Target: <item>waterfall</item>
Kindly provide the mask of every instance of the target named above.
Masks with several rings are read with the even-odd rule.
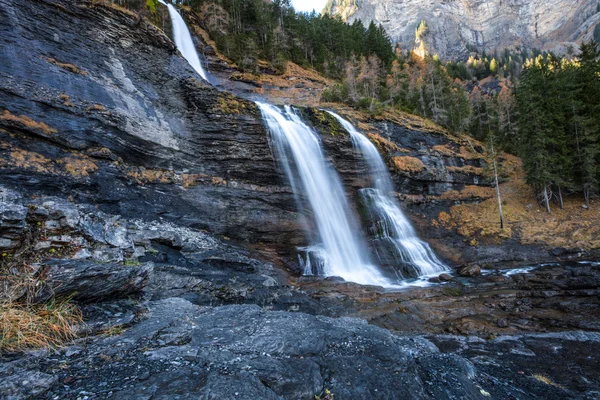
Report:
[[[357,131],[351,123],[333,112],[328,111],[343,127],[350,135],[354,147],[364,158],[367,164],[372,182],[372,188],[362,189],[360,193],[374,220],[376,228],[374,233],[377,237],[390,243],[399,260],[412,266],[418,276],[437,274],[449,269],[444,263],[439,260],[428,244],[419,239],[414,229],[402,211],[399,204],[392,194],[393,188],[389,172],[377,149],[366,136]]]
[[[268,104],[257,102],[271,134],[272,145],[298,199],[306,199],[312,211],[318,234],[318,244],[305,249],[304,273],[308,275],[317,274],[328,276],[338,276],[357,283],[384,286],[390,286],[390,283],[375,266],[370,263],[366,246],[355,234],[356,225],[349,213],[349,206],[340,180],[335,171],[328,167],[324,158],[318,135],[302,121],[292,108],[286,106],[284,110]]]
[[[202,66],[190,33],[185,22],[177,10],[172,4],[168,4],[162,0],[158,0],[159,2],[167,7],[171,20],[173,28],[173,34],[176,46],[188,62],[200,75],[205,81],[209,81],[207,75]]]

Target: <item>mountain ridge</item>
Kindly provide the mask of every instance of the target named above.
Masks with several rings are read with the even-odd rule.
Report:
[[[423,39],[429,53],[436,53],[445,58],[462,58],[472,49],[491,51],[519,46],[565,53],[569,47],[582,41],[592,39],[594,35],[594,28],[600,21],[599,4],[597,0],[577,0],[573,1],[557,0],[544,1],[540,0],[525,1],[521,0],[502,1],[460,0],[448,1],[438,0],[330,0],[323,12],[333,15],[339,15],[349,23],[360,19],[366,26],[372,21],[383,26],[392,40],[408,50],[414,48],[416,43],[415,32],[421,21],[426,21],[428,28],[428,35]]]

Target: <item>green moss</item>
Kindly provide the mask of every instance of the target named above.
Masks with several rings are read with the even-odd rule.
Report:
[[[454,286],[452,287],[445,287],[442,289],[442,293],[447,296],[458,297],[462,295],[462,287],[458,287]]]
[[[216,101],[213,105],[210,111],[217,114],[232,115],[257,115],[258,110],[255,104],[234,96],[230,94],[220,93]]]
[[[319,131],[326,132],[333,136],[348,134],[345,130],[333,116],[327,112],[319,109],[307,108],[303,110],[303,114],[308,117],[309,120],[313,121],[314,125]]]

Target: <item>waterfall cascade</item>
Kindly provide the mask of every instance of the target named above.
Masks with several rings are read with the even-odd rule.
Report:
[[[327,167],[317,134],[303,122],[289,106],[282,110],[266,103],[256,102],[271,132],[272,143],[284,170],[291,184],[298,202],[307,201],[313,213],[318,236],[314,238],[317,244],[304,248],[305,258],[299,257],[306,275],[317,274],[328,276],[339,276],[348,281],[381,286],[395,286],[370,262],[366,245],[354,232],[356,224],[349,212],[349,207],[339,178],[333,170]],[[375,188],[363,189],[361,193],[377,222],[380,237],[391,242],[396,250],[401,261],[414,265],[419,275],[433,274],[448,269],[437,258],[428,245],[418,239],[412,227],[390,194],[392,188],[387,169],[374,145],[348,122],[336,114],[330,112],[351,135],[354,145],[365,157],[375,184]],[[167,7],[171,18],[176,46],[194,69],[208,82],[207,75],[202,66],[187,25],[174,6],[158,0]]]
[[[366,246],[354,233],[355,223],[348,212],[349,208],[340,179],[334,171],[326,165],[319,139],[316,133],[303,122],[290,107],[286,106],[284,110],[268,104],[257,102],[271,134],[272,144],[285,172],[298,199],[306,199],[314,215],[314,221],[317,228],[319,244],[307,249],[306,258],[303,262],[306,274],[317,273],[327,276],[340,276],[346,280],[364,284],[390,286],[390,283],[375,266],[370,263]]]
[[[355,148],[363,157],[367,164],[373,187],[360,190],[361,194],[376,228],[374,233],[378,238],[389,242],[399,261],[414,267],[417,276],[437,274],[449,269],[444,263],[440,261],[427,243],[419,239],[414,229],[402,211],[398,202],[392,196],[393,189],[389,172],[377,149],[366,136],[357,131],[351,123],[333,112],[328,111],[344,128],[350,134],[352,142]]]
[[[176,46],[188,62],[200,75],[204,80],[208,81],[207,74],[203,68],[188,28],[185,22],[177,10],[172,4],[168,4],[162,0],[158,1],[167,7],[171,20],[173,28],[173,34]]]

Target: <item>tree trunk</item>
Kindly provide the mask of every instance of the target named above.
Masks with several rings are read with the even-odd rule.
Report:
[[[589,208],[590,194],[590,185],[586,184],[584,184],[583,192],[584,194],[585,205]]]
[[[558,193],[560,209],[564,209],[564,204],[563,200],[562,193],[560,185],[558,185]]]
[[[547,186],[544,186],[543,189],[543,196],[546,209],[547,213],[551,213],[550,205],[549,200],[547,188]]]
[[[499,210],[499,214],[501,229],[504,229],[504,222],[502,204],[501,195],[499,187],[499,184],[497,168],[496,155],[493,145],[491,147],[492,152],[494,172],[496,191],[497,198]]]
[[[431,79],[433,96],[434,105],[433,114],[434,120],[437,124],[438,122],[438,117],[436,91],[434,80],[432,75]]]

